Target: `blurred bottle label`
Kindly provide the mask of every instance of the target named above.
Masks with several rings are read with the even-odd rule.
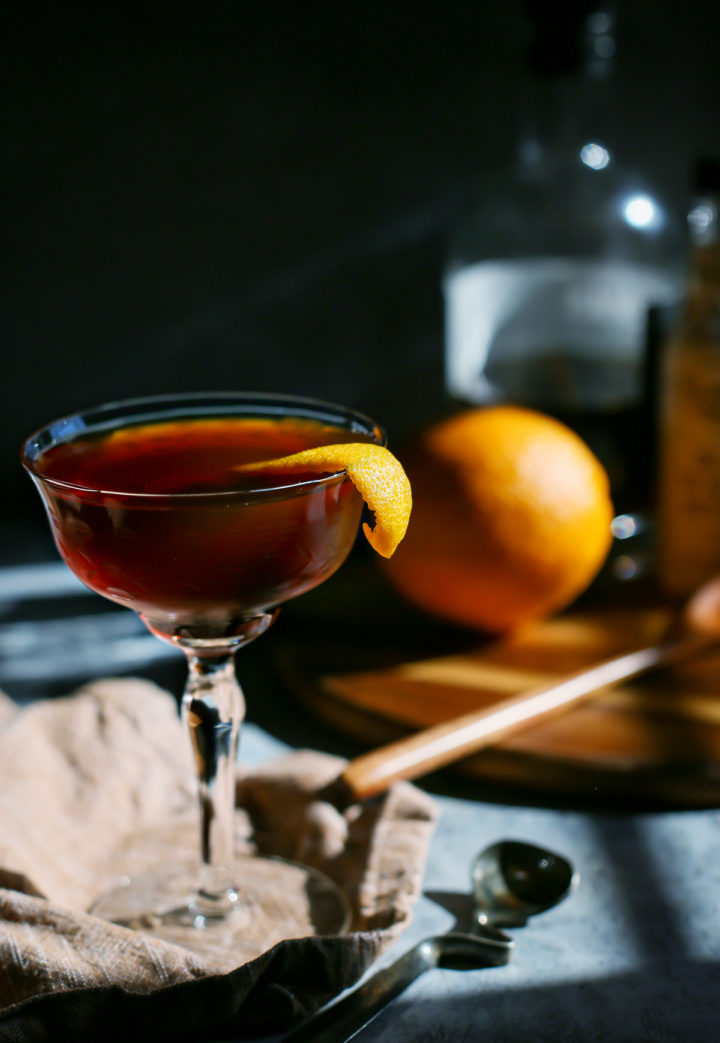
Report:
[[[659,579],[670,594],[684,596],[720,572],[720,161],[702,157],[695,168],[696,199],[687,217],[693,248],[682,316],[664,350],[662,363],[661,456],[659,509]]]
[[[449,393],[469,403],[512,400],[556,412],[625,410],[643,396],[642,373],[649,309],[673,300],[677,295],[677,280],[664,271],[630,262],[574,258],[488,260],[451,272],[446,279],[446,377]]]
[[[702,583],[720,572],[720,345],[672,339],[666,349],[663,378],[662,439],[663,446],[659,512],[661,527],[659,571],[662,584],[669,593],[686,596]]]

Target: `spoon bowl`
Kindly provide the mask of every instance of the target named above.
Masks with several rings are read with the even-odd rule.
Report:
[[[478,924],[500,927],[525,926],[529,917],[546,911],[564,899],[578,885],[579,877],[568,860],[553,852],[521,841],[503,840],[485,849],[472,861],[471,876]]]
[[[714,639],[720,642],[720,577],[715,577],[704,584],[691,596],[678,616],[678,629],[687,636],[693,635],[707,638],[711,643]]]
[[[423,973],[439,967],[458,970],[467,970],[504,966],[511,958],[515,942],[497,928],[523,925],[531,915],[545,911],[563,899],[577,883],[578,877],[569,862],[560,855],[520,841],[504,840],[490,846],[476,856],[471,867],[475,913],[475,930],[472,934],[455,931],[423,939],[388,966],[380,969],[352,992],[315,1015],[287,1037],[284,1043],[341,1043],[352,1038],[392,1000]]]

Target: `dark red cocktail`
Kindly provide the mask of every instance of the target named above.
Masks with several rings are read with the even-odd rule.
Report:
[[[313,446],[371,439],[369,435],[303,417],[226,416],[214,418],[187,418],[129,425],[116,430],[87,433],[48,448],[34,462],[34,474],[42,489],[58,549],[69,566],[92,589],[141,613],[163,637],[197,627],[199,636],[230,632],[239,619],[269,609],[317,585],[337,569],[352,547],[362,511],[362,498],[344,474],[319,479],[317,474],[238,473],[237,465],[284,456]]]

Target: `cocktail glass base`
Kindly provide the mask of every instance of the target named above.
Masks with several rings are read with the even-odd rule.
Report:
[[[257,956],[282,940],[317,935],[339,935],[349,930],[351,914],[347,897],[334,882],[317,870],[281,859],[249,856],[235,860],[231,868],[232,896],[230,911],[218,916],[208,915],[197,894],[201,868],[197,863],[167,865],[131,878],[125,877],[96,900],[89,911],[97,917],[187,949],[218,971],[228,971]]]

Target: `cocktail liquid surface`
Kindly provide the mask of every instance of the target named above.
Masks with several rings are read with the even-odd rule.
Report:
[[[318,445],[369,440],[362,434],[304,419],[284,418],[221,417],[208,419],[182,419],[84,435],[48,449],[37,462],[56,543],[67,564],[90,588],[151,618],[154,629],[167,637],[178,628],[193,629],[207,636],[231,630],[236,620],[275,606],[317,585],[337,569],[352,548],[362,512],[362,499],[345,475],[320,481],[317,474],[237,472],[238,465],[275,458]]]
[[[46,478],[95,490],[120,493],[169,494],[255,489],[292,483],[302,480],[303,475],[254,472],[247,474],[237,473],[238,465],[272,459],[320,445],[364,440],[362,435],[312,421],[292,418],[275,419],[232,417],[212,419],[190,419],[135,425],[107,433],[91,434],[53,447],[38,460],[38,469]]]

